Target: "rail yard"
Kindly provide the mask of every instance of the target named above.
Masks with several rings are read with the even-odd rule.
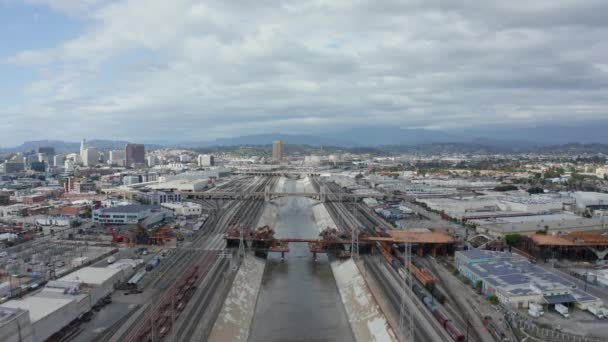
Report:
[[[443,222],[440,216],[413,203],[417,209],[414,222],[428,221],[424,225],[433,229],[396,229],[391,208],[415,199],[395,193],[387,194],[360,186],[344,186],[328,176],[284,171],[279,174],[270,173],[240,174],[226,178],[203,192],[182,193],[183,199],[202,207],[201,213],[184,217],[169,217],[145,227],[143,222],[130,228],[91,224],[76,230],[54,231],[38,239],[15,246],[3,257],[19,267],[41,267],[36,261],[50,258],[52,271],[33,285],[11,289],[11,293],[38,300],[52,299],[50,293],[66,286],[62,281],[73,272],[111,272],[113,282],[91,289],[88,280],[77,285],[73,298],[66,294],[61,298],[83,302],[82,296],[89,296],[90,306],[69,313],[65,325],[59,329],[36,328],[37,340],[58,341],[200,341],[208,339],[217,325],[239,273],[243,272],[244,258],[257,258],[273,265],[274,270],[307,257],[311,264],[294,266],[291,272],[303,272],[307,269],[332,266],[329,278],[348,259],[356,265],[346,277],[362,277],[364,286],[358,290],[368,294],[386,323],[380,328],[388,339],[404,341],[516,341],[517,335],[508,316],[488,301],[476,297],[479,284],[470,285],[455,275],[456,264],[452,255],[465,245],[466,227]],[[273,224],[282,206],[290,206],[292,214],[304,210],[313,212],[293,221],[283,216],[278,227]],[[246,332],[255,329],[252,339],[259,340],[271,330],[261,328],[257,317],[256,324],[241,322]],[[253,285],[254,308],[258,298],[272,298],[272,293],[263,293],[262,284]],[[19,299],[8,302],[7,308],[26,309],[28,304]],[[347,311],[347,325],[366,324]],[[337,289],[344,301],[349,299],[340,284]],[[385,210],[369,204],[382,200]],[[301,219],[313,214],[315,224]],[[317,310],[314,303],[307,303],[308,310]],[[296,227],[303,222],[314,227]],[[260,220],[264,212],[273,214]],[[291,183],[289,191],[283,186]],[[31,284],[31,280],[18,278]]]

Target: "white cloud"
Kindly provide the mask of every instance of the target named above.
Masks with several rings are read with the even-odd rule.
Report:
[[[84,19],[88,24],[80,36],[49,49],[24,51],[0,59],[7,63],[23,65],[42,70],[40,79],[25,88],[26,102],[11,111],[14,119],[36,119],[35,125],[50,127],[63,126],[60,137],[100,136],[100,132],[110,138],[135,138],[151,140],[184,140],[273,131],[306,132],[374,123],[397,126],[449,127],[498,122],[532,122],[556,118],[571,119],[574,115],[590,119],[604,116],[608,100],[603,94],[608,83],[604,59],[608,52],[608,27],[595,14],[608,9],[606,2],[552,1],[491,3],[475,1],[308,1],[202,1],[179,0],[71,1],[29,0]],[[19,136],[0,127],[1,134],[17,139],[30,139],[22,132]]]

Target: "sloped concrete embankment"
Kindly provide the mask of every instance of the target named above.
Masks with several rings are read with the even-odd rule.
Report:
[[[258,295],[261,287],[262,278],[266,267],[266,260],[255,257],[251,254],[247,254],[241,266],[238,271],[231,288],[219,314],[208,340],[212,342],[222,342],[227,341],[244,342],[248,340],[251,326],[254,317]],[[266,204],[260,219],[256,227],[267,225],[274,227],[278,211],[276,204],[271,202]],[[285,183],[285,179],[281,178],[277,183],[274,191],[283,191]]]
[[[380,342],[389,341],[397,341],[394,333],[390,327],[387,320],[366,284],[365,280],[356,265],[351,258],[345,261],[339,260],[332,260],[330,264],[341,297],[354,334],[357,341],[376,341]],[[337,227],[323,204],[319,204],[313,207],[313,213],[319,232],[328,227]]]

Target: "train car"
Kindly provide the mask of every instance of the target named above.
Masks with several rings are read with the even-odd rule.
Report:
[[[414,284],[412,287],[413,291],[417,297],[421,300],[426,296],[426,294],[422,288],[418,284]]]
[[[394,270],[398,272],[401,267],[401,265],[398,260],[393,258],[391,261],[391,266],[392,266]]]
[[[150,271],[154,269],[160,262],[160,257],[158,256],[156,256],[154,257],[146,263],[145,269],[146,271]]]
[[[439,309],[437,307],[430,296],[424,296],[422,300],[423,300],[424,305],[432,312],[433,312]]]
[[[426,286],[426,288],[430,293],[437,301],[438,302],[442,304],[445,303],[446,299],[446,297],[444,293],[435,286],[433,285],[428,285],[430,286]]]
[[[459,342],[465,341],[465,336],[460,331],[451,321],[447,321],[444,326],[446,331],[454,341]]]
[[[450,321],[449,320],[445,313],[444,313],[436,306],[435,305],[435,310],[432,311],[433,315],[442,326],[445,327],[446,322]]]

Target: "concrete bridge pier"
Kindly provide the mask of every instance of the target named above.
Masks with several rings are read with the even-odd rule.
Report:
[[[268,185],[265,186],[264,196],[265,202],[267,202],[271,201],[270,186]]]
[[[320,188],[320,194],[319,198],[321,203],[325,203],[327,200],[327,192],[326,185],[322,184]]]

